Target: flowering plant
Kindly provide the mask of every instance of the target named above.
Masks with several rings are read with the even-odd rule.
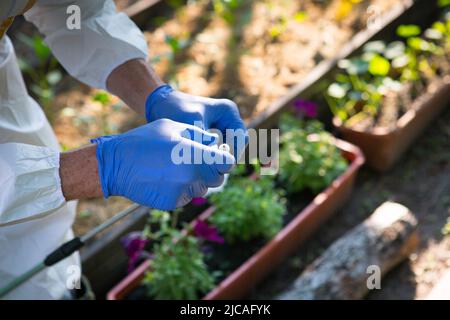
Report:
[[[153,251],[151,270],[146,273],[144,283],[148,289],[149,295],[157,299],[196,299],[201,295],[205,293],[213,287],[214,283],[214,277],[209,271],[205,262],[205,256],[201,249],[201,240],[192,234],[192,230],[186,233],[181,231],[176,228],[176,214],[156,210],[152,211],[149,225],[159,225],[158,231],[152,232],[148,226],[146,232],[147,236],[153,240],[152,253]],[[216,241],[220,241],[220,237],[204,226],[195,228],[204,236]]]

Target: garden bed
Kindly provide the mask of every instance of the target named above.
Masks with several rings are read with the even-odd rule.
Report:
[[[346,201],[350,194],[358,170],[363,163],[364,159],[359,149],[344,141],[336,140],[335,144],[341,151],[349,163],[347,170],[335,180],[330,185],[326,190],[312,197],[308,193],[292,194],[288,198],[288,213],[285,217],[283,229],[271,240],[267,243],[261,239],[256,239],[245,243],[238,242],[236,247],[232,246],[218,246],[216,250],[215,259],[209,263],[210,267],[219,267],[218,260],[231,262],[226,267],[221,269],[225,277],[218,286],[206,295],[204,299],[234,299],[241,298],[278,265],[303,242]],[[109,299],[126,299],[128,295],[140,299],[146,297],[141,295],[143,289],[139,285],[148,269],[151,268],[151,261],[145,261],[107,294]],[[215,208],[211,207],[199,216],[199,220],[206,221],[214,215]]]
[[[448,11],[443,7],[441,12],[434,21],[423,28],[416,24],[401,25],[396,30],[394,40],[389,42],[380,40],[367,43],[359,54],[338,62],[338,69],[324,96],[331,111],[334,115],[333,124],[345,139],[361,147],[367,158],[368,163],[371,167],[380,171],[389,170],[416,138],[446,106],[450,98],[450,50],[449,46],[450,20]]]
[[[411,3],[407,6],[403,7],[399,7],[385,16],[380,21],[380,29],[373,30],[366,30],[360,33],[355,37],[336,55],[336,59],[328,60],[321,63],[299,83],[294,86],[286,95],[272,104],[262,113],[250,121],[249,127],[271,127],[275,123],[278,116],[285,108],[293,103],[299,96],[308,97],[323,90],[319,81],[330,75],[338,59],[347,57],[369,40],[375,37],[388,37],[400,23],[407,23],[413,21],[422,21],[422,19],[429,19],[429,16],[433,14],[435,8],[429,5],[426,1],[416,3],[413,7]],[[136,230],[145,218],[141,217],[135,220],[127,230]],[[118,265],[120,269],[125,270],[125,258],[123,254]],[[115,283],[112,278],[110,284]],[[102,295],[103,290],[99,294]],[[321,112],[322,117],[324,112]],[[97,102],[90,102],[95,104]]]
[[[428,128],[411,149],[406,152],[401,165],[394,166],[388,174],[381,174],[365,167],[360,170],[352,196],[344,208],[340,210],[278,268],[264,281],[253,289],[247,298],[268,300],[272,299],[288,288],[301,273],[333,243],[351,229],[367,219],[377,207],[386,201],[400,202],[409,208],[418,220],[419,249],[404,262],[389,273],[381,282],[381,290],[372,290],[366,299],[411,300],[425,298],[433,287],[450,267],[450,148],[450,103],[433,125]]]
[[[334,124],[338,129],[344,139],[358,145],[363,151],[367,158],[368,164],[373,168],[379,171],[385,171],[391,168],[395,163],[423,131],[446,107],[450,98],[450,76],[437,81],[428,87],[427,92],[424,93],[413,102],[407,112],[395,122],[394,128],[380,127],[374,129],[368,132],[345,127],[337,118],[334,118]]]

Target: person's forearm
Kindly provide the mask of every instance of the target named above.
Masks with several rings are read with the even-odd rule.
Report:
[[[107,80],[107,89],[112,93],[122,99],[125,103],[139,114],[145,117],[145,103],[148,95],[158,87],[164,84],[162,80],[157,75],[153,69],[142,59],[134,59],[126,62],[112,71]]]
[[[60,174],[62,190],[66,200],[82,199],[100,197],[103,195],[99,179],[98,170],[98,165],[96,155],[96,145],[90,145],[85,147],[71,151],[61,153],[60,158]]]

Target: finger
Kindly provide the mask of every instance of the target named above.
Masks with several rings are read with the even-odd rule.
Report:
[[[209,188],[215,188],[221,186],[223,183],[225,178],[224,174],[220,174],[214,166],[208,165],[202,170],[202,180],[205,185]]]
[[[187,139],[194,141],[203,145],[208,146],[217,145],[219,138],[218,134],[206,131],[198,127],[190,125],[187,126],[189,127],[185,129],[181,134],[181,136]]]
[[[205,147],[203,154],[203,157],[205,161],[205,166],[209,166],[215,169],[215,173],[222,175],[231,171],[235,165],[236,161],[233,155],[229,152],[220,149],[216,147]]]
[[[214,113],[215,117],[210,125],[215,128],[219,129],[222,133],[224,137],[224,142],[233,147],[233,154],[237,160],[241,157],[249,141],[248,132],[244,122],[241,117],[237,105],[233,101],[226,99],[218,99],[215,107],[220,111]]]
[[[208,188],[204,183],[200,182],[196,182],[196,183],[191,184],[188,189],[188,194],[191,199],[193,198],[204,197],[206,194],[208,190]]]
[[[223,181],[223,174],[227,173],[232,170],[236,161],[232,154],[226,151],[220,149],[216,146],[207,146],[191,140],[185,140],[186,147],[190,148],[193,162],[190,163],[198,166],[199,174],[202,180],[207,187],[215,187],[220,186]]]

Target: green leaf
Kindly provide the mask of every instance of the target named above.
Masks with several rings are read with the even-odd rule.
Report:
[[[328,88],[327,92],[329,96],[337,99],[341,99],[341,98],[345,97],[346,94],[348,90],[346,86],[342,84],[336,83],[332,83]]]
[[[408,25],[401,25],[397,28],[396,32],[398,36],[405,38],[413,37],[418,35],[421,33],[421,29],[419,26],[410,24]]]
[[[166,35],[165,40],[165,41],[171,48],[174,53],[178,52],[178,51],[180,48],[180,43],[178,39],[169,35]]]
[[[450,5],[450,0],[438,0],[438,6],[440,7],[444,7]]]
[[[362,74],[366,73],[368,69],[368,62],[362,59],[353,59],[349,60],[347,59],[343,59],[338,62],[338,66],[341,68],[346,70],[349,74],[356,75]]]
[[[389,72],[390,68],[390,64],[388,60],[381,56],[377,55],[372,58],[372,59],[369,63],[368,71],[373,75],[378,76],[386,76]]]
[[[333,139],[332,135],[323,130],[323,125],[318,121],[308,121],[286,133],[283,133],[281,139],[282,144],[280,149],[279,160],[280,166],[279,175],[279,179],[283,186],[291,193],[305,190],[309,190],[315,193],[319,192],[325,188],[346,169],[347,163],[338,148],[332,143]],[[312,140],[309,138],[311,133],[315,133],[316,139]]]
[[[100,103],[103,105],[105,105],[109,103],[110,101],[110,97],[108,93],[104,91],[102,91],[95,93],[95,94],[92,98],[92,100]]]
[[[391,42],[387,47],[384,53],[384,55],[386,58],[391,60],[403,55],[404,55],[405,51],[405,44],[401,41],[393,41],[395,42]]]
[[[305,21],[308,16],[306,12],[304,11],[301,11],[297,12],[294,16],[294,20],[299,23]]]
[[[418,37],[412,37],[407,40],[407,42],[408,46],[413,49],[417,51],[432,51],[433,49],[433,45],[429,42],[425,40]]]
[[[392,67],[398,69],[404,68],[405,67],[409,64],[410,60],[410,59],[409,55],[405,54],[402,55],[397,57],[392,61]]]
[[[379,40],[377,41],[371,41],[364,45],[363,50],[365,52],[370,52],[383,53],[386,47],[386,45],[384,41]]]
[[[61,81],[62,77],[62,73],[58,70],[51,70],[46,76],[47,80],[50,85],[55,85],[59,82]]]
[[[42,38],[38,36],[34,36],[36,37],[33,37],[33,45],[34,51],[37,56],[41,62],[42,63],[44,62],[50,57],[51,53],[50,48],[47,46]]]
[[[443,33],[433,28],[430,28],[425,30],[424,35],[427,38],[433,40],[439,40],[443,38]]]
[[[23,72],[27,72],[32,70],[32,66],[25,60],[21,58],[17,58],[17,59],[19,66],[20,70]]]
[[[445,34],[447,31],[447,29],[444,23],[439,21],[436,22],[432,24],[432,29],[434,29],[438,31],[443,34]]]

